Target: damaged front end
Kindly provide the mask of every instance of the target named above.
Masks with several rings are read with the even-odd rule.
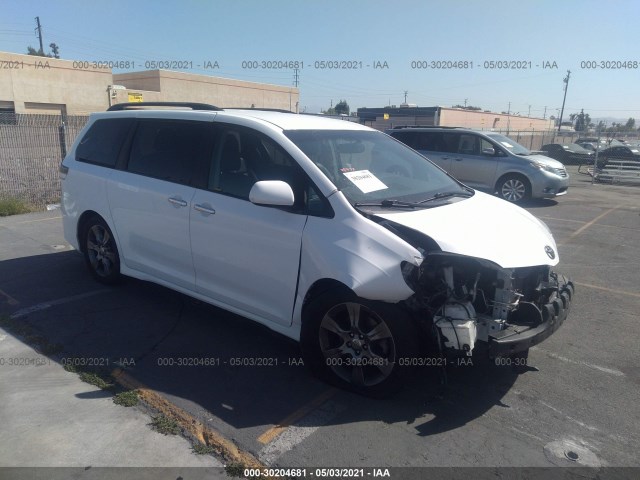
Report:
[[[541,342],[557,330],[567,317],[575,287],[567,278],[552,271],[549,265],[515,268],[503,268],[487,260],[442,252],[428,252],[419,266],[405,262],[402,266],[404,278],[415,294],[404,302],[418,316],[424,328],[432,334],[443,354],[447,356],[471,356],[475,348],[486,350],[491,358],[518,354]]]

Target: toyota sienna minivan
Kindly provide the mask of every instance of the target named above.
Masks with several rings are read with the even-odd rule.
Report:
[[[554,270],[559,261],[556,243],[546,225],[516,205],[475,190],[457,180],[402,143],[381,132],[350,122],[276,111],[222,109],[208,105],[184,103],[170,109],[164,104],[122,104],[92,115],[61,165],[63,226],[66,239],[83,254],[88,269],[98,282],[113,283],[124,275],[156,283],[243,316],[300,342],[305,364],[326,381],[360,393],[378,395],[393,391],[415,373],[415,365],[443,365],[438,359],[454,358],[520,356],[555,332],[565,320],[573,297],[573,284]]]
[[[492,193],[496,192],[503,199],[517,203],[533,198],[552,198],[566,194],[569,186],[569,176],[563,164],[545,155],[534,153],[507,137],[498,133],[481,131],[455,127],[422,127],[405,126],[392,129],[386,132],[425,156],[457,179],[469,186]]]

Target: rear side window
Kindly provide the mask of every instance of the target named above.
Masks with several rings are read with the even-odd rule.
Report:
[[[394,137],[417,151],[440,152],[446,152],[453,153],[457,152],[458,144],[458,135],[449,133],[420,131],[407,131],[398,132],[393,134]]]
[[[107,119],[97,120],[89,129],[81,141],[76,150],[76,160],[79,161],[114,168],[119,154],[123,144],[132,125],[134,119],[128,118],[120,118],[116,119]]]
[[[189,184],[200,166],[204,163],[206,157],[211,154],[211,149],[213,142],[211,125],[205,122],[173,120],[157,120],[150,119],[139,121],[131,147],[127,171],[176,183]]]
[[[423,150],[426,148],[423,148],[424,142],[422,138],[425,134],[421,132],[409,131],[404,130],[406,131],[392,132],[393,137],[394,137],[415,150]]]

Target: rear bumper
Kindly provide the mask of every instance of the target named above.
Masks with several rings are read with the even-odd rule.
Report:
[[[540,343],[553,334],[565,321],[570,310],[574,292],[573,283],[564,276],[558,275],[558,289],[553,299],[543,306],[541,310],[536,308],[540,315],[540,323],[535,326],[512,325],[496,334],[489,337],[488,346],[488,355],[492,358],[511,355],[525,351],[531,347]]]

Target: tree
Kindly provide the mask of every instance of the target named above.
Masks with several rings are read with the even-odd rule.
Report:
[[[41,49],[36,49],[30,46],[27,47],[27,54],[29,55],[45,57],[50,58],[60,58],[59,53],[59,48],[56,43],[52,43],[49,45],[53,53],[45,53]]]
[[[28,46],[28,50],[27,54],[29,55],[46,57],[50,57],[52,55],[48,55],[46,54],[41,50],[37,50],[34,48],[30,46]]]
[[[52,43],[49,45],[52,51],[53,55],[54,58],[58,59],[60,58],[59,53],[59,48],[56,43]]]
[[[630,131],[632,131],[635,127],[635,119],[633,118],[629,118],[626,123],[625,126],[625,130]]]
[[[587,131],[588,127],[593,126],[591,119],[589,115],[584,113],[584,109],[581,109],[581,113],[574,113],[569,115],[570,120],[574,128],[578,132],[582,132]]]
[[[453,105],[452,108],[457,108],[474,111],[479,111],[483,109],[481,107],[471,106],[466,106],[458,104],[457,105]]]
[[[583,132],[583,131],[587,130],[588,126],[590,125],[591,121],[589,114],[585,114],[583,108],[579,114],[572,114],[572,119],[575,119],[575,130],[579,132]]]
[[[350,108],[346,100],[341,100],[341,101],[337,103],[334,109],[336,115],[348,115],[350,112]]]

